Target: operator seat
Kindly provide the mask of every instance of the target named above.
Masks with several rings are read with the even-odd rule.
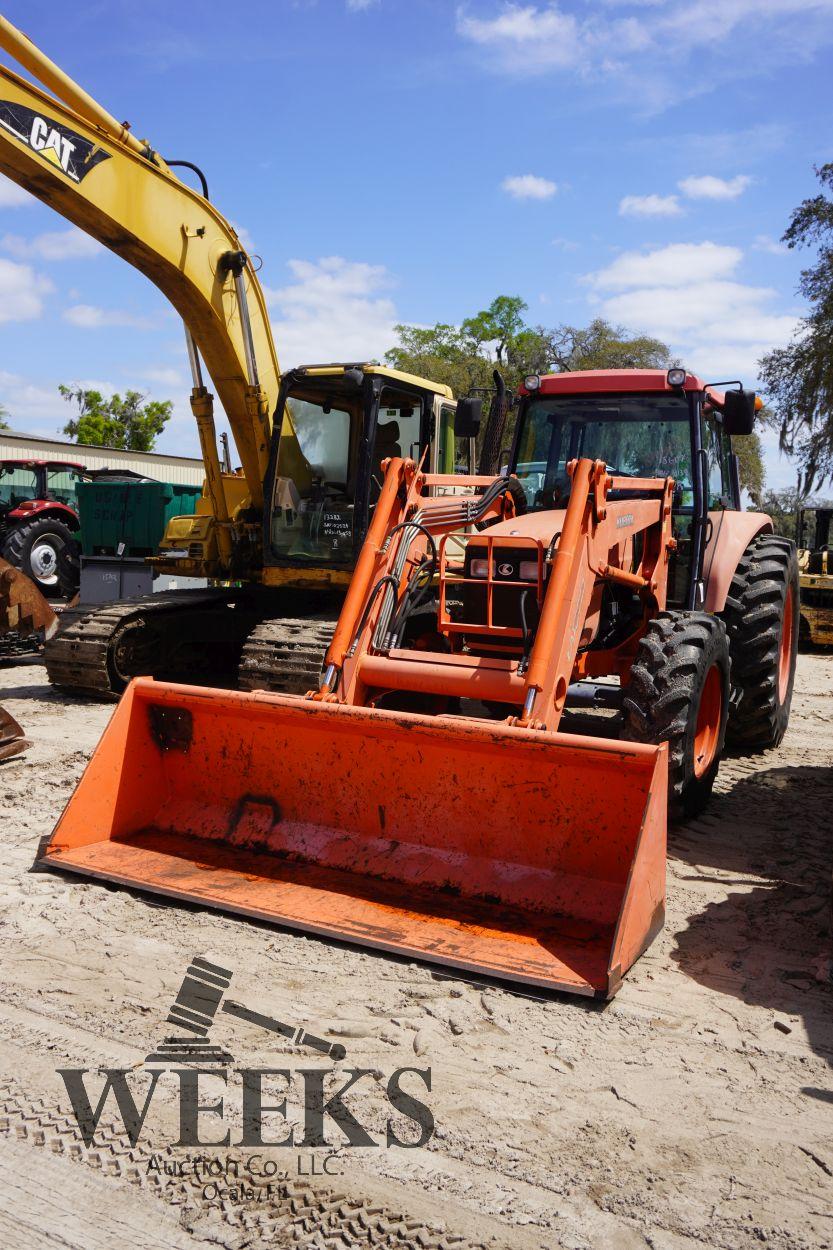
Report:
[[[398,421],[392,420],[377,425],[376,435],[371,469],[370,504],[375,503],[379,496],[384,476],[381,466],[383,461],[390,458],[403,456],[400,441],[400,427]]]

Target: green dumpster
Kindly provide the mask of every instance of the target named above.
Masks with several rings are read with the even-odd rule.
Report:
[[[194,514],[202,487],[138,479],[126,481],[97,480],[81,482],[77,485],[81,548],[83,556],[109,555],[139,557],[155,554],[163,537],[168,522],[173,516]]]

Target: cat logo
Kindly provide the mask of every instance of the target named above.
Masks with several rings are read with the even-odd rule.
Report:
[[[32,123],[29,142],[33,149],[42,153],[44,157],[60,167],[65,173],[69,172],[71,158],[75,150],[75,145],[63,134],[58,130],[57,126],[51,126],[43,117],[35,116]]]
[[[22,105],[9,101],[0,100],[0,136],[3,130],[7,131],[56,169],[76,183],[80,183],[87,174],[99,163],[110,158],[109,154],[91,141],[59,122]]]

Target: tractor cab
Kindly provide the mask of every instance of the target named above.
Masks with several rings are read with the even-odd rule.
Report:
[[[432,473],[451,473],[460,458],[455,438],[455,402],[449,387],[371,363],[306,365],[292,370],[283,376],[274,425],[275,434],[265,492],[264,583],[274,585],[325,579],[333,583],[347,582],[381,491],[386,461],[397,456],[420,461],[427,451],[426,470]],[[462,456],[470,465],[474,439],[465,438]]]
[[[720,394],[681,368],[668,370],[591,371],[527,377],[521,391],[509,469],[519,477],[530,512],[565,508],[570,491],[569,462],[582,458],[604,461],[611,473],[622,479],[673,478],[675,483],[673,514],[677,549],[670,568],[668,603],[691,608],[703,606],[702,558],[722,512],[741,510],[738,463],[731,447],[730,433],[750,433],[756,401],[753,394],[740,390]],[[618,498],[628,498],[627,488],[618,490]]]
[[[85,477],[84,466],[74,462],[52,461],[29,459],[11,459],[0,461],[0,511],[7,513],[30,501],[54,501],[75,509],[77,482]]]

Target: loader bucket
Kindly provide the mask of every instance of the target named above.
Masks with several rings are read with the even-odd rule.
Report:
[[[499,978],[606,998],[615,992],[623,974],[659,931],[664,915],[666,748],[538,732],[487,722],[358,708],[267,693],[210,690],[133,680],[40,858],[45,864],[299,929]]]
[[[0,762],[17,755],[29,748],[32,744],[25,736],[22,728],[11,714],[0,705]]]

